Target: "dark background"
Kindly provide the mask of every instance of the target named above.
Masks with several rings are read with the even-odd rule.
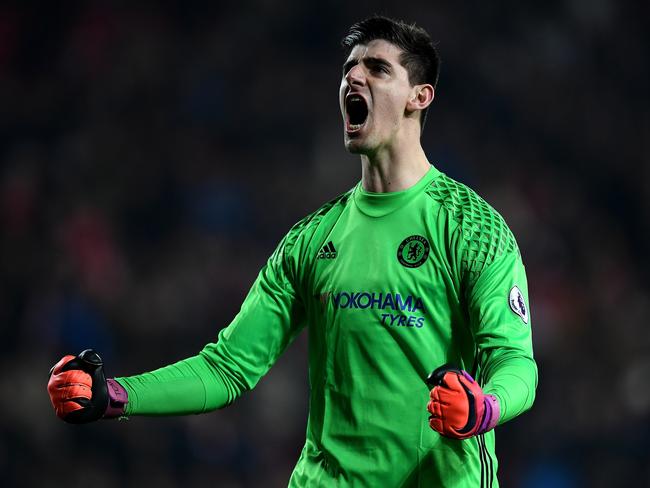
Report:
[[[437,40],[443,61],[442,74],[422,142],[432,163],[473,188],[502,213],[517,237],[528,272],[535,353],[541,376],[534,409],[496,431],[501,483],[506,487],[650,486],[650,303],[648,290],[650,187],[648,85],[649,34],[647,2],[605,0],[468,2],[374,2],[372,9],[354,2],[328,1],[315,8],[309,2],[261,0],[212,5],[184,2],[61,2],[65,7],[29,2],[4,2],[0,8],[0,454],[0,483],[6,487],[285,486],[304,440],[307,392],[306,333],[301,336],[253,391],[225,410],[203,416],[104,422],[82,427],[67,425],[55,418],[45,389],[49,367],[63,355],[92,346],[103,354],[109,375],[132,375],[193,355],[232,319],[259,269],[291,224],[359,181],[360,163],[344,151],[337,95],[343,53],[337,45],[351,23],[377,12],[420,23]]]

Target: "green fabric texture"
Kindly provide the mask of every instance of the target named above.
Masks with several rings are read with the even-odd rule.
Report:
[[[516,242],[501,216],[470,189],[432,168],[417,184],[403,192],[377,194],[364,191],[360,184],[293,226],[259,274],[234,321],[219,333],[217,342],[209,344],[196,356],[150,373],[118,379],[130,394],[126,415],[164,415],[205,412],[227,405],[255,385],[302,329],[307,327],[309,336],[310,409],[305,444],[290,481],[290,486],[429,486],[452,487],[498,486],[494,431],[463,441],[447,439],[429,428],[426,407],[429,397],[427,374],[442,364],[452,363],[472,373],[486,391],[498,397],[502,423],[532,407],[538,371],[533,358],[526,274]]]

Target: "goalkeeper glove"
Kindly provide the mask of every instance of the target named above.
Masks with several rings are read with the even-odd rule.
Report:
[[[106,380],[103,368],[103,361],[95,351],[88,349],[81,352],[78,356],[66,355],[51,368],[48,384],[48,393],[57,416],[67,422],[76,424],[92,422],[101,418],[111,418],[118,417],[124,414],[124,408],[128,400],[127,392],[118,382],[112,379]]]
[[[431,428],[446,437],[457,439],[464,439],[487,432],[495,427],[499,419],[500,410],[498,402],[494,395],[484,394],[477,382],[465,371],[449,365],[444,365],[431,373],[427,380],[428,385],[432,388],[427,409],[431,415],[428,420]]]

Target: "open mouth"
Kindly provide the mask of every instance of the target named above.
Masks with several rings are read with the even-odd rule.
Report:
[[[366,121],[368,116],[368,107],[364,98],[358,95],[349,95],[345,101],[345,105],[347,117],[347,132],[354,132],[360,130]]]

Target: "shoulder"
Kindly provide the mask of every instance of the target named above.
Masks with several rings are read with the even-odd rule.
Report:
[[[443,174],[428,187],[427,192],[442,215],[454,227],[453,232],[456,236],[463,264],[473,271],[479,271],[504,253],[519,253],[515,237],[501,215],[479,195],[466,185]]]
[[[285,252],[289,252],[309,244],[316,234],[328,231],[335,223],[343,211],[351,196],[353,190],[351,189],[324,204],[315,211],[309,214],[293,225],[282,241],[280,247]]]

